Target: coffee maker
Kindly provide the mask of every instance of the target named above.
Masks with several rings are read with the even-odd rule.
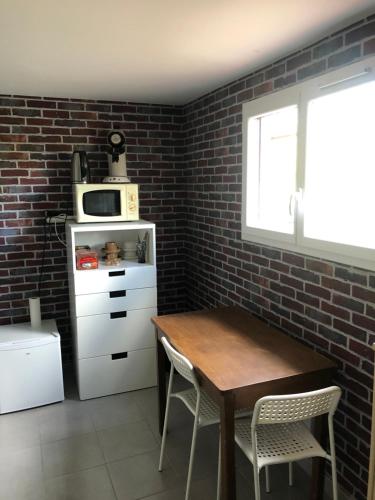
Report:
[[[109,133],[108,138],[109,145],[108,150],[108,155],[109,175],[103,179],[103,183],[130,183],[130,180],[127,176],[127,172],[125,154],[125,137],[123,133],[117,130]]]

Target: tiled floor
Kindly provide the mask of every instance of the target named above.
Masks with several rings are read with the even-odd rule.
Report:
[[[170,431],[167,442],[165,468],[161,474],[157,470],[160,439],[157,429],[157,408],[156,389],[152,388],[93,400],[79,401],[72,380],[65,380],[66,400],[62,403],[36,409],[0,416],[0,500],[132,500],[144,498],[151,500],[183,500],[191,435],[192,419],[179,400],[172,402]],[[201,429],[198,439],[191,500],[210,500],[216,497],[216,481],[218,436],[216,428]],[[287,469],[285,465],[271,469],[272,493],[266,494],[263,487],[263,500],[300,500],[306,498],[308,489],[307,475],[300,469],[296,469],[296,485],[292,488],[287,487]],[[238,499],[253,499],[252,468],[238,452],[237,466]]]

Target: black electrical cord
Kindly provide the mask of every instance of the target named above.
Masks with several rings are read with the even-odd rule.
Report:
[[[44,237],[43,241],[42,258],[42,262],[39,271],[38,285],[37,289],[38,295],[36,296],[40,296],[41,283],[43,278],[45,266],[45,259],[47,243],[47,217],[45,217],[44,222]],[[48,240],[51,236],[51,226],[50,228],[50,232]]]

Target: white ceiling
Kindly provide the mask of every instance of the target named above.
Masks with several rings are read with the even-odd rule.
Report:
[[[187,102],[319,39],[375,10],[375,0],[0,0],[0,93],[58,97],[86,98],[172,104],[181,104]]]

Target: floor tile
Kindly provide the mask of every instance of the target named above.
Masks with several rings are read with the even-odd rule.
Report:
[[[39,426],[36,419],[21,414],[23,413],[19,413],[15,414],[0,415],[0,456],[3,456],[10,452],[32,447],[40,444]]]
[[[64,439],[80,434],[87,434],[95,431],[92,419],[89,415],[78,413],[79,414],[67,413],[64,412],[63,414],[55,415],[51,418],[44,418],[39,427],[41,442],[43,443],[47,443]]]
[[[95,433],[83,435],[42,445],[43,471],[45,478],[50,478],[56,476],[91,468],[100,465],[104,463],[104,458]]]
[[[5,482],[0,485],[0,496],[1,500],[49,500],[46,495],[45,488],[43,480],[35,480],[25,479],[20,477],[15,481],[9,482]]]
[[[134,422],[104,430],[98,432],[99,441],[105,457],[108,462],[148,452],[158,448],[158,444],[153,435],[147,423],[143,419],[143,421]]]
[[[89,404],[90,410],[90,415],[97,430],[100,430],[109,428],[132,422],[135,422],[143,419],[143,415],[132,394],[131,393],[126,397],[122,396],[101,398],[95,401],[91,401]]]
[[[5,455],[0,456],[0,498],[2,498],[1,493],[2,486],[3,486],[7,483],[15,483],[21,478],[25,480],[42,480],[42,463],[41,446],[36,446],[34,447],[9,452]]]
[[[46,480],[45,483],[46,493],[48,500],[116,500],[114,492],[109,475],[105,466],[100,466],[95,468]]]
[[[164,491],[176,488],[179,484],[178,479],[168,463],[162,473],[158,471],[159,452],[156,452],[140,455],[108,464],[108,467],[118,500],[133,500],[142,498]]]

